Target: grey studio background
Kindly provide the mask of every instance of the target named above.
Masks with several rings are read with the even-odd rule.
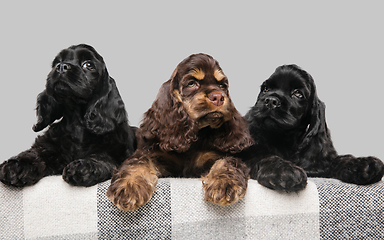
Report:
[[[327,104],[326,116],[336,149],[340,154],[351,153],[357,156],[374,155],[384,160],[383,137],[383,76],[384,36],[382,32],[384,20],[381,1],[324,1],[319,2],[299,1],[248,1],[130,1],[21,1],[9,1],[0,3],[1,92],[0,96],[1,112],[0,124],[1,130],[0,162],[29,148],[37,134],[30,129],[36,120],[34,109],[37,95],[43,90],[51,62],[59,51],[74,44],[85,43],[92,45],[103,56],[110,74],[116,81],[126,107],[131,125],[138,126],[144,112],[151,106],[161,84],[168,79],[178,63],[192,53],[205,52],[217,59],[230,81],[230,94],[238,110],[244,115],[255,102],[261,83],[271,75],[278,65],[296,63],[315,77],[319,98]]]

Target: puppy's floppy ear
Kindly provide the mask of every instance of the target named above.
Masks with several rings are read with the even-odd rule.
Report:
[[[182,103],[176,99],[173,92],[172,81],[178,81],[177,68],[172,75],[171,79],[164,83],[163,84],[160,89],[157,96],[150,109],[145,113],[143,121],[140,127],[138,136],[141,136],[146,143],[151,145],[159,141],[159,147],[164,151],[172,151],[183,152],[189,149],[191,143],[197,139],[196,133],[194,129],[194,123],[182,106]]]
[[[95,98],[88,107],[87,111],[85,115],[85,121],[87,129],[94,133],[99,135],[107,133],[113,131],[117,125],[123,122],[127,121],[127,115],[123,101],[119,93],[115,82],[113,78],[109,76],[105,69],[104,74],[101,78],[103,82],[100,92],[94,94],[97,96]]]
[[[307,147],[313,140],[317,139],[319,144],[331,143],[331,138],[327,127],[325,115],[325,105],[318,97],[316,92],[316,88],[312,77],[308,74],[310,82],[312,89],[311,94],[312,98],[311,104],[308,109],[309,109],[309,114],[306,119],[309,119],[309,124],[307,127],[307,129],[302,141],[299,145],[298,148],[299,151]]]
[[[213,133],[208,136],[208,140],[207,144],[211,144],[215,148],[223,152],[228,152],[234,154],[239,152],[251,146],[254,142],[249,132],[246,121],[240,114],[231,102],[231,110],[229,110],[233,112],[233,117],[228,121],[224,122],[220,128],[216,129],[212,129]]]
[[[32,127],[33,131],[38,132],[42,130],[56,120],[61,118],[63,116],[62,109],[62,108],[59,103],[56,102],[55,99],[47,94],[46,90],[45,90],[39,94],[37,98],[36,109],[37,123]]]

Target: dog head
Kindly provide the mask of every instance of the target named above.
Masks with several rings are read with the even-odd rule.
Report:
[[[279,131],[280,130],[284,131],[292,129],[296,129],[301,126],[306,128],[306,120],[309,116],[309,110],[312,106],[315,98],[315,86],[312,77],[295,65],[285,65],[277,68],[275,72],[265,81],[262,83],[260,92],[258,96],[257,101],[252,109],[252,117],[247,115],[247,119],[251,119],[256,121],[266,129]]]
[[[103,59],[92,46],[82,44],[75,45],[61,51],[54,59],[52,63],[52,69],[48,75],[46,85],[46,89],[38,96],[36,109],[38,120],[37,124],[32,129],[37,132],[64,116],[77,113],[82,115],[85,124],[88,129],[94,133],[99,134],[112,131],[115,127],[115,125],[127,120],[124,104],[118,92],[115,82],[109,75]]]
[[[152,106],[145,115],[143,123],[140,130],[146,140],[155,139],[159,142],[159,146],[166,151],[175,151],[182,152],[188,150],[191,143],[198,140],[198,132],[202,129],[210,129],[210,135],[212,147],[218,150],[223,151],[237,152],[244,148],[249,146],[252,141],[247,130],[245,122],[234,106],[229,95],[228,86],[228,80],[219,65],[217,61],[210,56],[205,54],[194,54],[181,61],[174,71],[170,79],[162,85],[157,97]]]
[[[261,85],[261,89],[256,103],[246,115],[246,117],[251,129],[255,126],[269,132],[283,132],[288,133],[294,131],[303,133],[303,138],[302,147],[304,147],[313,136],[322,133],[326,132],[325,111],[325,105],[317,96],[315,83],[311,75],[296,65],[284,65],[277,68],[273,74]]]
[[[227,77],[224,74],[217,61],[205,54],[195,54],[181,62],[177,67],[171,79],[171,87],[173,90],[173,97],[179,102],[186,111],[191,119],[194,121],[199,129],[203,128],[208,126],[212,128],[218,128],[225,122],[231,119],[234,113],[234,107],[229,96],[229,92],[228,89],[229,85]]]
[[[103,58],[98,54],[94,48],[88,45],[82,44],[80,45],[72,46],[61,51],[55,58],[52,63],[52,69],[48,76],[46,86],[47,94],[51,96],[59,103],[65,103],[71,101],[74,103],[81,103],[88,102],[94,92],[98,90],[97,87],[101,87],[100,82],[108,78],[108,73]]]

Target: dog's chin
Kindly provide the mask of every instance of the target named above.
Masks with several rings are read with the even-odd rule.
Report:
[[[69,85],[62,81],[57,81],[52,87],[52,93],[56,94],[57,95],[63,96],[68,95],[72,92],[71,87],[70,89]]]
[[[48,86],[47,87],[47,93],[54,98],[57,102],[62,103],[68,102],[69,101],[77,103],[80,103],[87,102],[89,98],[92,94],[92,90],[90,89],[85,89],[79,88],[75,86],[72,86],[64,81],[56,81]]]
[[[198,128],[201,129],[209,126],[210,127],[215,129],[221,127],[225,120],[224,114],[220,112],[211,112],[199,118],[197,121]]]
[[[46,91],[47,89],[47,94],[51,96],[58,102],[64,102],[65,99],[69,98],[72,94],[72,92],[69,86],[63,82],[59,81],[58,82],[52,83],[48,85],[47,84]]]
[[[298,127],[297,122],[289,119],[282,119],[284,118],[277,119],[269,116],[267,117],[262,118],[257,122],[261,123],[262,128],[265,130],[273,132],[284,132],[295,129]]]

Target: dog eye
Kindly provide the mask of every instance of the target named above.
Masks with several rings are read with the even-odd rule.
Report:
[[[270,90],[267,86],[263,86],[262,89],[263,92],[269,92]]]
[[[292,94],[294,96],[300,99],[304,98],[304,97],[303,93],[299,90],[294,90]]]
[[[188,81],[187,87],[189,88],[193,88],[197,87],[197,85],[196,81],[190,81],[189,83]]]
[[[225,84],[220,84],[219,87],[223,89],[227,89],[227,85]]]
[[[89,71],[95,70],[95,65],[91,62],[87,61],[82,64],[82,68],[84,69],[91,70]]]

